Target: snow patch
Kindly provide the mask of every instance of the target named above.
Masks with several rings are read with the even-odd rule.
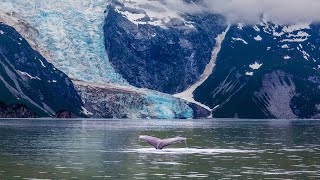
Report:
[[[240,41],[244,43],[244,44],[248,44],[248,42],[240,38],[231,38],[235,41]]]
[[[18,72],[23,75],[29,77],[30,79],[34,79],[41,80],[38,76],[32,76],[29,74],[28,73],[17,70],[17,72]]]
[[[287,33],[291,33],[297,31],[305,29],[310,29],[310,25],[308,24],[296,24],[294,25],[286,26],[283,28],[283,32]]]
[[[253,27],[255,31],[260,32],[260,28],[256,25]]]
[[[169,6],[165,3],[161,1],[139,0],[124,0],[120,1],[123,5],[123,7],[119,6],[115,6],[115,10],[122,15],[127,19],[133,23],[137,25],[142,24],[147,24],[164,28],[167,28],[167,25],[172,19],[179,20],[187,27],[192,28],[194,28],[193,24],[182,17],[183,13],[178,11],[173,8],[167,7]]]
[[[263,65],[261,62],[261,64],[257,62],[254,63],[249,65],[249,66],[251,69],[256,70],[261,69],[259,68]]]
[[[41,59],[38,59],[43,67],[46,67]]]
[[[302,53],[305,60],[309,60],[310,56],[307,52],[303,50],[303,46],[300,44],[299,43],[299,47],[296,48]]]
[[[257,41],[261,41],[262,39],[263,38],[259,35],[253,38]]]
[[[283,57],[285,58],[283,59],[289,60],[287,59],[291,59],[291,57],[287,55]]]
[[[301,31],[300,31],[296,34],[289,34],[288,37],[309,37],[312,36],[307,33],[308,32]]]
[[[139,20],[140,20],[146,16],[145,14],[139,14],[131,13],[127,11],[122,11],[118,10],[120,9],[120,7],[116,7],[115,10],[119,13],[121,14],[129,20],[129,21],[133,22],[133,23],[138,25],[139,24]],[[146,24],[145,22],[144,24]]]
[[[243,29],[245,26],[245,24],[243,23],[238,23],[237,26],[238,29],[243,30]]]
[[[254,74],[254,72],[246,72],[245,75],[248,76],[253,76]]]
[[[265,33],[273,35],[275,38],[276,39],[278,37],[282,37],[286,38],[281,41],[282,42],[303,42],[307,40],[310,35],[302,30],[310,29],[310,25],[308,24],[298,24],[287,26],[282,27],[276,24],[271,23],[264,21],[259,24],[262,26]]]
[[[280,41],[282,42],[303,42],[309,39],[307,38],[294,38],[290,39],[284,39]]]

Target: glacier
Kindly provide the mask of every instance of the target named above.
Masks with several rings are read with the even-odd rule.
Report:
[[[144,93],[138,93],[146,103],[141,107],[135,108],[136,104],[132,104],[132,107],[124,107],[124,110],[130,112],[132,118],[140,116],[135,114],[140,114],[145,117],[160,118],[193,118],[195,112],[192,107],[188,106],[188,103],[181,100],[170,95],[146,89],[140,89],[130,85],[113,67],[108,57],[105,47],[105,35],[103,29],[105,19],[108,14],[108,7],[112,1],[108,0],[45,0],[41,1],[37,0],[1,0],[0,5],[0,21],[12,22],[8,24],[19,30],[20,26],[26,26],[20,31],[32,46],[36,50],[58,69],[67,74],[74,82],[78,81],[96,83],[104,85],[110,84],[134,91],[140,91]],[[106,93],[106,99],[96,99],[90,105],[98,102],[100,107],[105,103],[118,105],[120,104],[108,101],[113,98]],[[183,18],[178,16],[178,12],[169,11],[171,12],[163,17],[160,22],[167,22],[168,18]],[[84,91],[80,94],[85,100],[91,89],[86,86],[80,89]],[[150,22],[150,25],[162,27],[165,25]],[[190,28],[190,22],[185,21],[184,24]],[[135,103],[139,97],[131,97]],[[130,96],[118,94],[125,99]],[[171,17],[172,13],[176,16]],[[133,111],[139,110],[139,113]],[[106,91],[104,87],[102,91]]]
[[[107,54],[105,50],[104,41],[103,25],[106,14],[106,9],[111,0],[45,0],[41,1],[37,0],[0,0],[0,13],[9,15],[26,22],[37,30],[37,34],[32,35],[34,41],[40,45],[39,49],[44,56],[59,69],[66,73],[69,77],[85,81],[115,83],[124,85],[128,84],[113,68],[109,62]]]
[[[174,98],[170,95],[146,89],[131,87],[120,86],[112,84],[103,84],[79,81],[73,81],[76,87],[83,100],[84,108],[90,113],[87,113],[88,117],[99,118],[124,118],[137,119],[141,118],[164,119],[173,119],[177,118],[182,119],[191,119],[198,115],[193,110],[186,101]]]

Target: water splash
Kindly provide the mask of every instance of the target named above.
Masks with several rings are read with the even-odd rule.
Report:
[[[140,148],[138,149],[131,149],[120,151],[121,152],[128,153],[132,153],[151,154],[193,154],[212,155],[221,154],[240,153],[257,153],[262,152],[264,151],[258,150],[250,150],[230,149],[209,149],[187,148],[169,148],[161,150],[157,150],[153,148]]]

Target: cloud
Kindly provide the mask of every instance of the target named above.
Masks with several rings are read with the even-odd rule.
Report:
[[[315,22],[320,22],[320,0],[197,0],[203,2],[197,5],[195,4],[188,4],[183,1],[185,0],[161,0],[166,2],[166,3],[170,8],[191,13],[206,12],[216,13],[224,15],[231,23],[241,22],[250,23],[256,23],[260,21],[262,14],[264,18],[270,21],[282,24],[306,23]]]
[[[237,22],[242,21],[251,23],[259,21],[262,13],[266,19],[275,22],[283,24],[294,23],[307,22],[311,22],[320,21],[320,0],[205,0],[205,5],[209,11],[218,13],[223,14],[226,18],[232,22]]]

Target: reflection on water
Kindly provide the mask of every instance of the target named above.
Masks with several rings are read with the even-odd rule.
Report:
[[[261,179],[320,179],[320,121],[291,121],[287,120],[259,121],[217,120],[177,120],[173,121],[167,120],[82,120],[73,121],[51,120],[0,120],[0,179],[135,179]],[[162,150],[156,150],[144,142],[139,141],[138,137],[143,134],[164,138],[179,136],[188,137],[187,146],[183,143],[174,145]]]

